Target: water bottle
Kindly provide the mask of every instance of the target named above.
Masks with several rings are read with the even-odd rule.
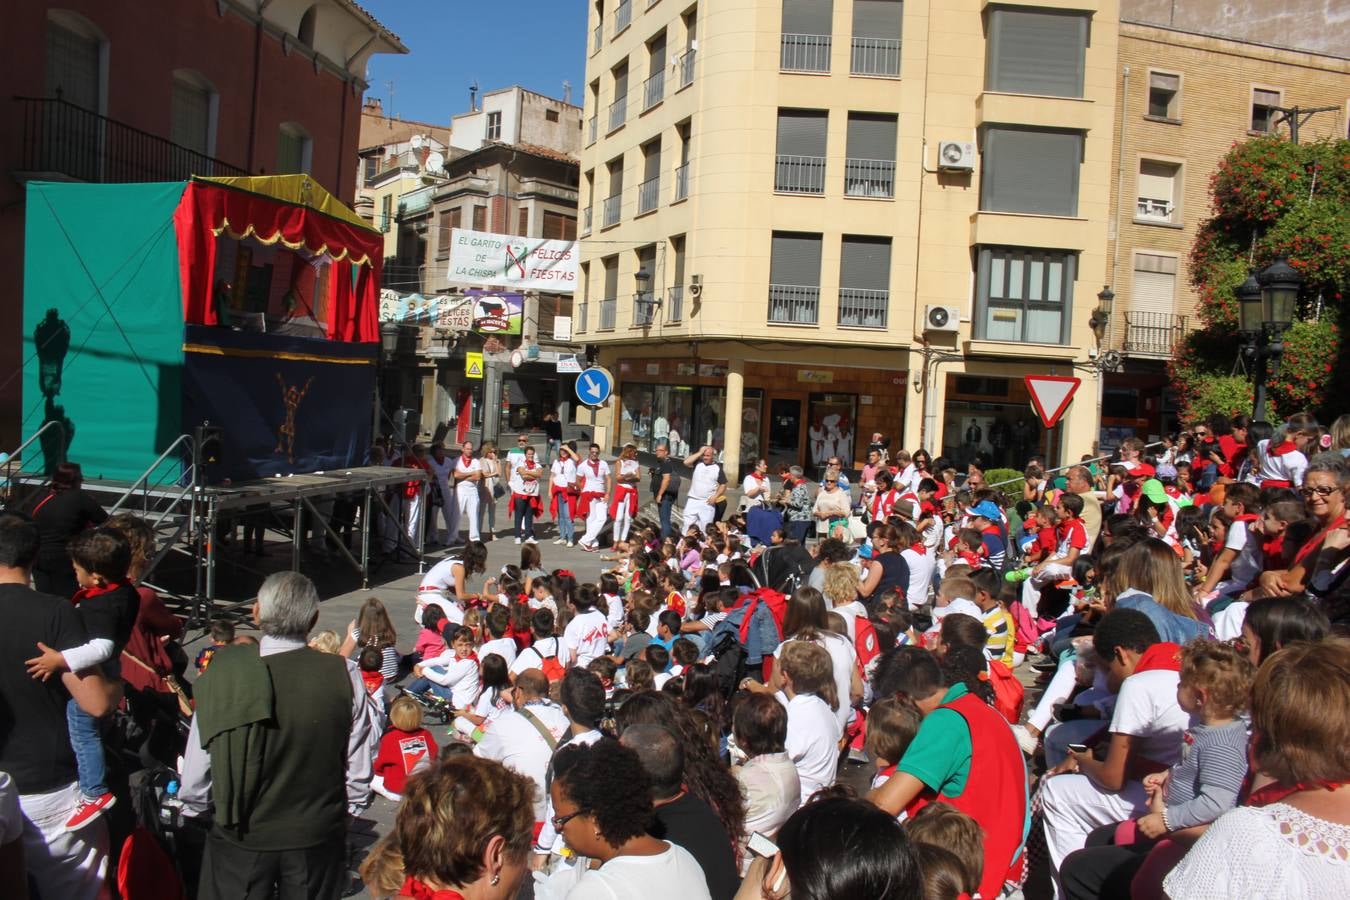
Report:
[[[169,827],[177,827],[181,825],[183,804],[178,795],[180,785],[177,779],[170,779],[163,791],[159,816],[161,823]]]

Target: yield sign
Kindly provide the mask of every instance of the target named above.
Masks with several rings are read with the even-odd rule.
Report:
[[[1046,428],[1054,427],[1058,422],[1068,407],[1076,390],[1081,385],[1081,379],[1074,377],[1039,375],[1026,375],[1024,381],[1030,395],[1032,406]]]

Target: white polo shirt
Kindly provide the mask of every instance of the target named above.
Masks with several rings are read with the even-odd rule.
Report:
[[[605,479],[609,476],[611,471],[608,463],[603,460],[592,461],[587,459],[578,466],[577,471],[582,480],[581,493],[603,493],[605,489]]]
[[[787,724],[786,749],[798,771],[801,791],[800,800],[804,804],[817,790],[834,785],[838,756],[838,741],[842,734],[835,714],[824,701],[814,694],[797,694],[787,704],[788,720]]]

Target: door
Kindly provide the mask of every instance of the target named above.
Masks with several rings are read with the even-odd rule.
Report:
[[[798,398],[774,398],[770,400],[768,434],[768,450],[767,455],[771,466],[781,462],[796,464],[800,463],[801,413],[802,401]]]

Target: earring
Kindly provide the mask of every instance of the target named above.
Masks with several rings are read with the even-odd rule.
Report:
[[[494,874],[491,879],[490,884],[494,886],[498,885],[500,881],[500,874]]]

